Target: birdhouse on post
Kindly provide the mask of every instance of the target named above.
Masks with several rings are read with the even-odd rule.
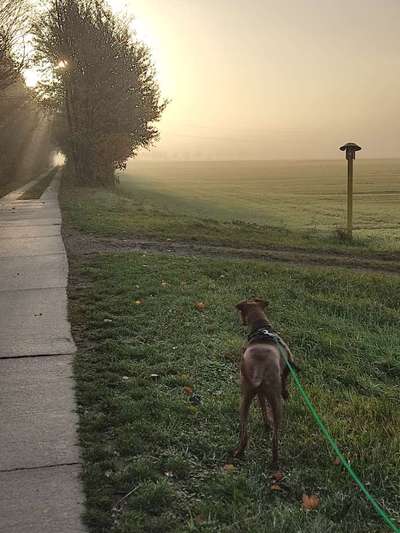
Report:
[[[346,159],[348,160],[352,159],[353,161],[355,158],[355,152],[361,150],[361,147],[354,143],[349,142],[344,145],[340,147],[340,150],[346,152]]]
[[[352,238],[353,222],[352,223],[353,201],[353,161],[355,158],[355,153],[361,149],[361,147],[354,143],[349,142],[344,145],[340,147],[340,150],[346,152],[346,158],[348,162],[348,176],[347,199],[347,232],[349,237]]]

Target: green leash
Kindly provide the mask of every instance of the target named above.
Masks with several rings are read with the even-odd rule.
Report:
[[[400,530],[395,523],[370,493],[354,471],[338,447],[335,441],[322,421],[309,397],[302,386],[295,370],[291,365],[286,355],[286,350],[280,350],[297,386],[306,405],[314,418],[322,433],[325,437],[340,460],[342,464],[363,493],[374,508],[377,513],[391,529],[397,533],[400,533]]]

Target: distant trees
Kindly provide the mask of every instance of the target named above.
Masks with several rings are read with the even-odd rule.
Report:
[[[48,126],[32,93],[25,85],[22,73],[28,64],[28,56],[25,46],[26,36],[30,28],[29,5],[25,0],[0,0],[0,186],[6,185],[19,179],[25,181],[42,172],[49,165],[50,143],[48,132]]]
[[[39,94],[42,101],[57,114],[59,143],[76,178],[82,183],[98,183],[109,185],[115,183],[115,170],[124,168],[128,158],[134,156],[140,147],[148,147],[159,135],[154,123],[159,120],[166,104],[161,98],[149,50],[143,44],[132,38],[128,22],[115,17],[104,0],[50,0],[48,8],[34,27],[37,64],[41,66],[45,79],[40,85]]]
[[[27,13],[27,4],[25,0],[0,0],[0,91],[2,91],[17,81],[26,62],[26,56],[23,43],[27,29],[28,20]]]
[[[52,143],[50,137],[50,121],[44,116],[42,111],[32,94],[27,88],[21,75],[12,85],[0,92],[0,186],[13,183],[17,181],[25,182],[35,177],[47,169],[50,163],[50,154],[52,150]]]

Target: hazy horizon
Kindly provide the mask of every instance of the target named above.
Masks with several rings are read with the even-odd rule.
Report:
[[[187,162],[194,163],[198,162],[201,163],[208,163],[239,162],[295,162],[337,162],[343,160],[347,167],[345,158],[342,154],[342,157],[320,158],[286,158],[254,159],[237,159],[233,158],[229,159],[221,159],[217,158],[211,159],[156,159],[140,157],[129,160],[128,164],[138,161],[142,163],[183,163]],[[363,162],[374,161],[400,161],[400,156],[394,157],[363,157],[358,155],[357,160],[362,160]],[[357,163],[354,163],[355,170]]]
[[[398,21],[400,17],[400,2],[393,0],[363,0],[324,2],[317,0],[253,0],[251,5],[243,0],[196,1],[192,0],[111,0],[116,11],[121,8],[136,16],[137,35],[150,46],[158,72],[163,96],[172,99],[160,123],[161,140],[150,152],[142,151],[140,159],[167,160],[247,160],[332,159],[341,157],[338,147],[348,141],[355,141],[363,147],[360,158],[396,158],[400,153],[400,42],[398,35]]]

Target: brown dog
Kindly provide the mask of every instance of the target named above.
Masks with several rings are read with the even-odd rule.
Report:
[[[242,301],[235,307],[240,311],[243,324],[249,326],[250,333],[248,338],[248,342],[244,348],[241,364],[241,391],[240,414],[240,443],[234,455],[238,457],[243,453],[247,445],[248,435],[247,431],[249,410],[254,396],[258,397],[266,430],[272,425],[272,464],[275,469],[278,465],[278,436],[282,418],[283,406],[283,398],[288,398],[287,387],[287,378],[290,371],[282,356],[276,340],[278,338],[281,345],[285,351],[289,362],[296,368],[292,355],[287,345],[274,333],[271,325],[266,316],[264,311],[268,304],[263,299],[255,298],[255,299]]]

